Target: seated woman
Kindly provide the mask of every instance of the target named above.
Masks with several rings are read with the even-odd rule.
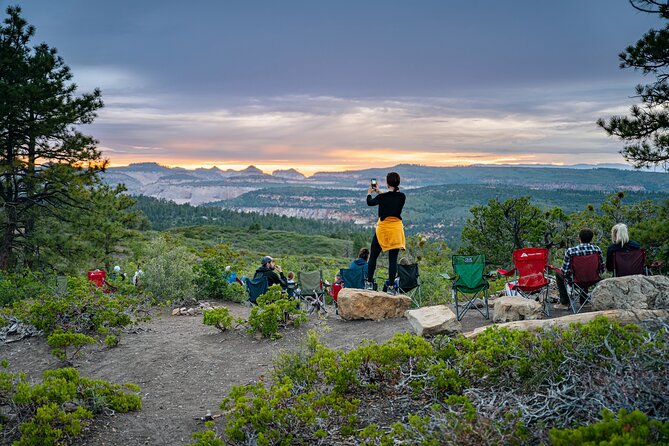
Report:
[[[367,261],[370,253],[368,248],[363,248],[359,250],[358,258],[354,259],[349,266],[350,269],[358,268],[362,269],[365,278],[367,277],[368,269],[368,265]]]
[[[612,242],[607,249],[606,258],[606,270],[612,272],[614,269],[613,257],[615,252],[625,252],[640,249],[640,245],[638,242],[629,239],[628,228],[626,224],[620,223],[613,226],[611,232],[611,238]]]

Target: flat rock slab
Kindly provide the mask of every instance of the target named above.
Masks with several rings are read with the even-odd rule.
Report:
[[[493,322],[508,322],[524,320],[533,320],[543,318],[542,306],[539,302],[519,296],[506,296],[498,299],[494,302],[493,318]]]
[[[461,323],[457,319],[456,314],[446,305],[436,305],[406,311],[406,316],[417,335],[422,336],[430,336],[440,334],[454,334],[462,331]]]
[[[571,324],[580,323],[584,324],[589,322],[598,317],[605,317],[611,320],[616,320],[624,324],[633,323],[638,323],[655,319],[669,317],[669,311],[665,310],[607,310],[605,311],[596,311],[569,315],[557,318],[540,320],[528,320],[497,324],[490,326],[476,328],[470,332],[464,334],[465,337],[472,338],[477,336],[490,327],[506,328],[512,330],[526,330],[530,331],[557,327],[558,328],[568,328]]]
[[[403,317],[405,313],[409,308],[411,304],[411,299],[403,295],[398,295],[394,296],[381,292],[351,288],[343,288],[338,295],[338,310],[341,318],[347,320],[357,320],[361,319],[376,320]]]
[[[625,310],[646,309],[669,309],[669,277],[663,276],[650,276],[634,275],[623,277],[610,278],[601,281],[592,292],[592,302],[593,310],[621,309]]]

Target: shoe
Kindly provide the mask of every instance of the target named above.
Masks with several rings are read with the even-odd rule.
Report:
[[[557,304],[553,305],[553,308],[559,310],[566,310],[570,309],[569,305],[565,304]]]

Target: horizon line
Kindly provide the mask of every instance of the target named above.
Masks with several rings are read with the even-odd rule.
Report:
[[[261,163],[256,164],[252,163],[245,166],[238,164],[220,165],[211,163],[193,164],[172,164],[153,161],[143,161],[126,164],[118,164],[110,163],[109,168],[122,168],[137,165],[155,165],[171,169],[182,169],[190,171],[201,169],[210,170],[217,169],[223,172],[227,171],[240,172],[250,168],[254,168],[260,170],[263,174],[272,175],[277,172],[295,171],[307,178],[319,173],[329,173],[352,172],[371,169],[369,168],[352,168],[341,170],[328,170],[304,169],[305,165],[300,167],[308,172],[313,172],[310,174],[305,174],[299,168],[293,167],[279,166],[284,168],[269,167],[267,164]],[[611,167],[623,170],[656,171],[650,168],[644,169],[637,169],[628,164],[611,162],[605,163],[578,163],[574,164],[554,163],[482,163],[445,165],[432,165],[416,163],[402,163],[385,166],[374,167],[373,169],[380,169],[407,166],[434,168],[490,167],[521,167],[574,168],[577,166],[592,166],[584,168],[598,168],[601,166],[621,166],[619,167]],[[270,168],[257,167],[264,165]]]

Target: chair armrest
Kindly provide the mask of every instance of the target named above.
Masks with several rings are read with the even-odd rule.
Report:
[[[510,276],[515,274],[516,270],[516,268],[514,268],[510,270],[501,269],[497,269],[497,272],[501,275],[506,276]]]
[[[553,265],[548,265],[548,270],[549,272],[552,271],[556,274],[558,274],[562,275],[562,271],[561,268],[552,266]]]

